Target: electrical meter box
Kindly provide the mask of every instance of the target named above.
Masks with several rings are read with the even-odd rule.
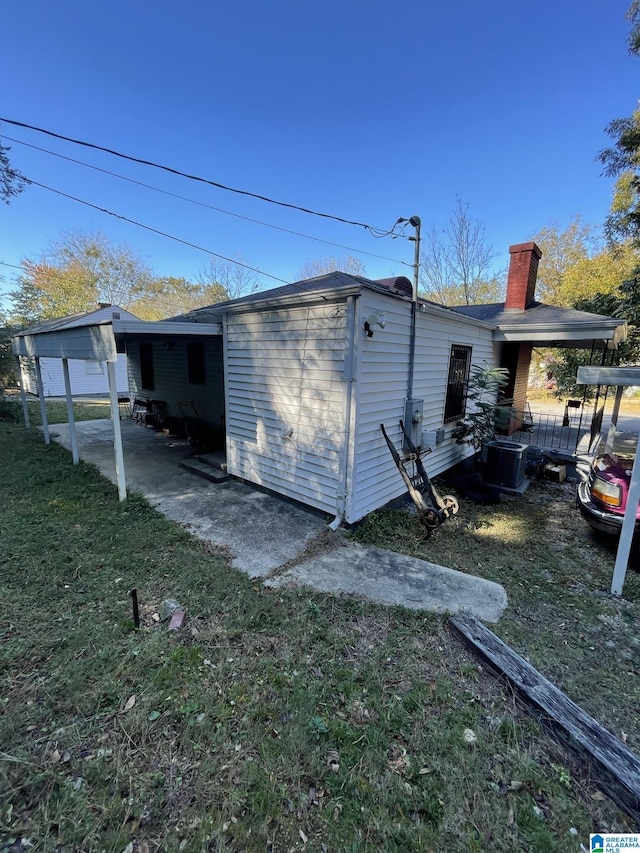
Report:
[[[423,400],[407,399],[405,403],[404,424],[405,432],[410,438],[415,447],[420,448],[422,443],[423,402]],[[403,439],[403,446],[405,450],[410,450],[405,439]]]

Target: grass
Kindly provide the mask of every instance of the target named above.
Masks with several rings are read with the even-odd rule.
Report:
[[[617,541],[605,535],[598,537],[582,519],[574,504],[575,484],[538,481],[521,497],[503,495],[500,505],[487,508],[462,499],[460,515],[443,525],[431,539],[424,538],[413,516],[402,510],[383,510],[370,516],[356,534],[360,541],[395,550],[501,583],[507,592],[510,605],[494,631],[578,703],[636,751],[640,751],[640,722],[637,711],[640,706],[640,580],[637,554],[632,555],[632,566],[627,574],[623,599],[609,595]]]
[[[207,547],[135,497],[120,505],[112,487],[88,465],[73,466],[66,452],[15,426],[0,425],[3,488],[0,494],[0,591],[3,605],[0,656],[0,850],[75,851],[428,851],[442,847],[454,851],[578,851],[592,830],[632,831],[626,817],[595,789],[589,778],[516,703],[506,687],[483,670],[436,616],[301,590],[269,590],[228,567],[223,553]],[[604,614],[616,643],[636,629],[634,604],[610,601],[601,589],[607,572],[570,581],[557,558],[545,577],[523,551],[521,537],[545,518],[503,503],[501,531],[510,530],[510,557],[500,556],[495,522],[464,505],[460,518],[429,541],[416,536],[415,520],[406,514],[376,514],[358,536],[444,562],[446,542],[461,568],[507,578],[511,605],[503,628],[522,644],[541,628],[540,654],[557,625],[556,593],[576,609],[564,614],[567,653],[555,652],[559,675],[575,644],[590,667],[588,648]],[[185,626],[175,634],[155,618],[167,597],[176,598],[188,610]],[[141,607],[141,629],[133,630],[129,589],[136,587]],[[590,600],[588,624],[582,624],[580,608]],[[585,540],[584,551],[606,552]],[[637,597],[637,581],[632,578],[628,595]],[[624,719],[632,740],[637,730]],[[537,595],[544,618],[536,614]]]
[[[110,418],[110,404],[108,399],[92,398],[75,398],[73,404],[75,422],[106,418]],[[22,405],[16,395],[0,398],[0,422],[6,422],[23,423],[23,414]],[[65,400],[47,398],[45,402],[48,424],[68,423],[68,414]],[[40,403],[38,399],[29,398],[27,404],[31,426],[42,426],[42,421]]]

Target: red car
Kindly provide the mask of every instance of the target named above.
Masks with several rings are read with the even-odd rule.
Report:
[[[594,529],[615,535],[620,533],[626,508],[633,463],[633,459],[608,454],[595,459],[590,469],[588,478],[579,484],[576,498],[577,504],[584,518]],[[636,515],[636,531],[640,531],[640,506]]]

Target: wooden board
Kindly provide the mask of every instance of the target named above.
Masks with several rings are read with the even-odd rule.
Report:
[[[560,734],[568,747],[582,758],[596,764],[592,772],[592,781],[597,785],[640,825],[640,758],[580,707],[570,699],[475,618],[467,614],[450,617],[449,624],[494,672],[506,676],[528,708],[542,714],[542,720]]]

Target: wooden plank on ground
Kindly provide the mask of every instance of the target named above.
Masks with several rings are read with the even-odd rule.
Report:
[[[449,622],[452,627],[492,670],[506,677],[529,708],[542,713],[543,721],[551,725],[573,751],[597,764],[592,773],[592,780],[626,812],[640,824],[640,758],[542,675],[474,617],[466,614],[450,617]]]

